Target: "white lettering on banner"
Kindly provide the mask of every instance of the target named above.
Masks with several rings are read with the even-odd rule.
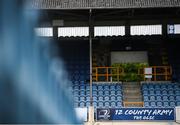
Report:
[[[152,114],[153,115],[169,115],[170,116],[173,111],[171,110],[154,110]]]
[[[115,110],[115,114],[118,115],[124,114],[123,113],[123,111],[121,110]]]
[[[136,115],[140,115],[144,114],[145,116],[145,114],[150,115],[152,111],[153,110],[126,110],[125,113],[125,115],[133,115],[131,114]]]

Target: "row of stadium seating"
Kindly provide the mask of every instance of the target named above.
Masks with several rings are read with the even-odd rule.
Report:
[[[142,83],[142,90],[144,105],[146,107],[174,107],[180,105],[180,84],[178,83],[160,83],[153,82],[149,83]]]
[[[180,101],[170,101],[172,102],[164,101],[157,101],[159,102],[151,101],[145,101],[144,103],[144,107],[172,107],[179,106],[180,105]]]
[[[121,107],[122,105],[122,87],[120,83],[93,83],[93,87],[92,85],[93,91],[92,90],[93,100],[93,104],[95,108],[104,107]],[[89,84],[78,84],[80,85],[74,84],[72,88],[72,90],[74,98],[74,106],[77,107],[86,107],[90,106],[90,88]]]

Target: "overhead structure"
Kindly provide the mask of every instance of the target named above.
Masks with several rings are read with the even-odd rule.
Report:
[[[123,8],[121,9],[130,8],[159,8],[168,7],[180,7],[180,0],[30,0],[26,0],[29,1],[31,6],[30,7],[34,9],[100,9],[111,8],[118,9]]]

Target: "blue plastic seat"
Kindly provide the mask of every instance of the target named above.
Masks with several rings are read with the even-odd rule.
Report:
[[[173,90],[169,90],[168,93],[168,95],[174,95],[174,91]]]
[[[149,97],[147,96],[143,96],[144,100],[145,101],[149,101]]]
[[[115,95],[116,94],[115,90],[111,90],[110,93],[111,95]]]
[[[147,101],[144,102],[144,107],[150,107],[149,102]]]
[[[115,106],[116,108],[116,103],[115,102],[111,102],[110,106],[111,105],[110,107],[114,108]]]
[[[161,101],[158,101],[157,103],[157,107],[162,107],[163,105]]]
[[[176,100],[175,99],[175,97],[171,95],[170,97],[169,95],[169,100],[172,101]]]
[[[122,107],[122,102],[118,101],[116,104],[117,107]]]
[[[143,93],[143,95],[148,95],[148,93],[149,95],[148,90],[144,90]]]
[[[156,96],[156,100],[158,101],[162,101],[162,100],[161,96]]]
[[[166,101],[164,102],[163,103],[164,108],[165,107],[169,107],[169,103]]]
[[[104,99],[105,101],[109,101],[110,100],[109,96],[105,96]]]
[[[153,101],[155,101],[155,96],[150,96],[150,100]]]
[[[116,95],[122,95],[122,92],[119,90],[117,90],[116,93]]]
[[[149,93],[151,95],[155,95],[154,90],[150,90]]]
[[[150,103],[151,108],[152,107],[156,107],[156,103],[153,101],[151,102]]]
[[[74,91],[73,94],[75,96],[79,96],[79,91]]]
[[[93,104],[94,108],[95,107],[99,106],[96,104],[98,103],[94,101]]]
[[[103,86],[102,85],[98,85],[98,90],[103,90]]]
[[[156,90],[155,93],[157,95],[161,95],[161,91],[160,90]]]
[[[85,97],[83,96],[81,96],[80,99],[80,101],[85,101]]]
[[[161,90],[167,90],[166,85],[161,85]]]
[[[106,107],[110,107],[110,106],[109,102],[105,102],[104,105]]]
[[[178,95],[180,95],[180,90],[175,90],[175,94]]]
[[[109,100],[114,101],[116,100],[116,97],[115,96],[111,96],[111,99]]]
[[[117,98],[117,101],[121,101],[122,99],[122,97],[120,96],[115,97]]]
[[[97,99],[98,101],[97,96],[93,96],[93,101],[97,101]]]
[[[110,90],[115,90],[116,89],[115,85],[110,85]]]
[[[104,88],[104,90],[109,90],[109,86],[107,85],[105,85]]]
[[[85,92],[86,91],[81,91],[79,92],[81,96],[87,95],[85,93]]]
[[[107,89],[105,92],[104,90],[104,95],[110,95],[109,91]]]
[[[93,96],[97,96],[98,95],[98,91],[93,90],[92,93]]]
[[[102,91],[98,91],[98,95],[101,96],[105,95],[104,94],[104,92]]]
[[[176,97],[176,101],[180,101],[180,95],[176,95],[175,99]]]
[[[168,96],[164,96],[162,97],[163,101],[168,101],[168,99],[169,101]]]
[[[162,93],[162,95],[168,95],[167,90],[163,90]]]
[[[99,96],[98,99],[99,101],[103,101],[104,100],[103,96]]]
[[[104,105],[102,101],[98,102],[98,107],[102,107],[100,108],[104,107]]]
[[[176,106],[180,106],[180,101],[177,101],[176,104]]]
[[[85,108],[85,102],[80,102],[79,105],[79,107],[83,108],[84,106]]]
[[[90,101],[90,96],[86,96],[86,101]]]
[[[177,104],[173,101],[169,103],[170,107],[175,107],[176,105]]]
[[[155,90],[160,90],[160,85],[158,84],[159,85],[155,85]]]

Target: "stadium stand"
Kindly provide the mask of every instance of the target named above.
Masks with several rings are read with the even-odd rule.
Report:
[[[174,83],[170,82],[162,83],[152,82],[150,83],[142,83],[142,90],[144,103],[144,107],[172,107],[179,106],[180,104],[180,84],[178,83]]]
[[[104,108],[102,107],[115,108],[122,107],[122,85],[119,83],[93,83],[93,92],[92,90],[93,98],[93,104],[95,107],[96,108]],[[85,107],[89,107],[90,105],[90,95],[89,84],[85,84],[85,83],[83,84],[73,84],[73,88],[74,104],[75,107],[81,107],[81,108]]]

